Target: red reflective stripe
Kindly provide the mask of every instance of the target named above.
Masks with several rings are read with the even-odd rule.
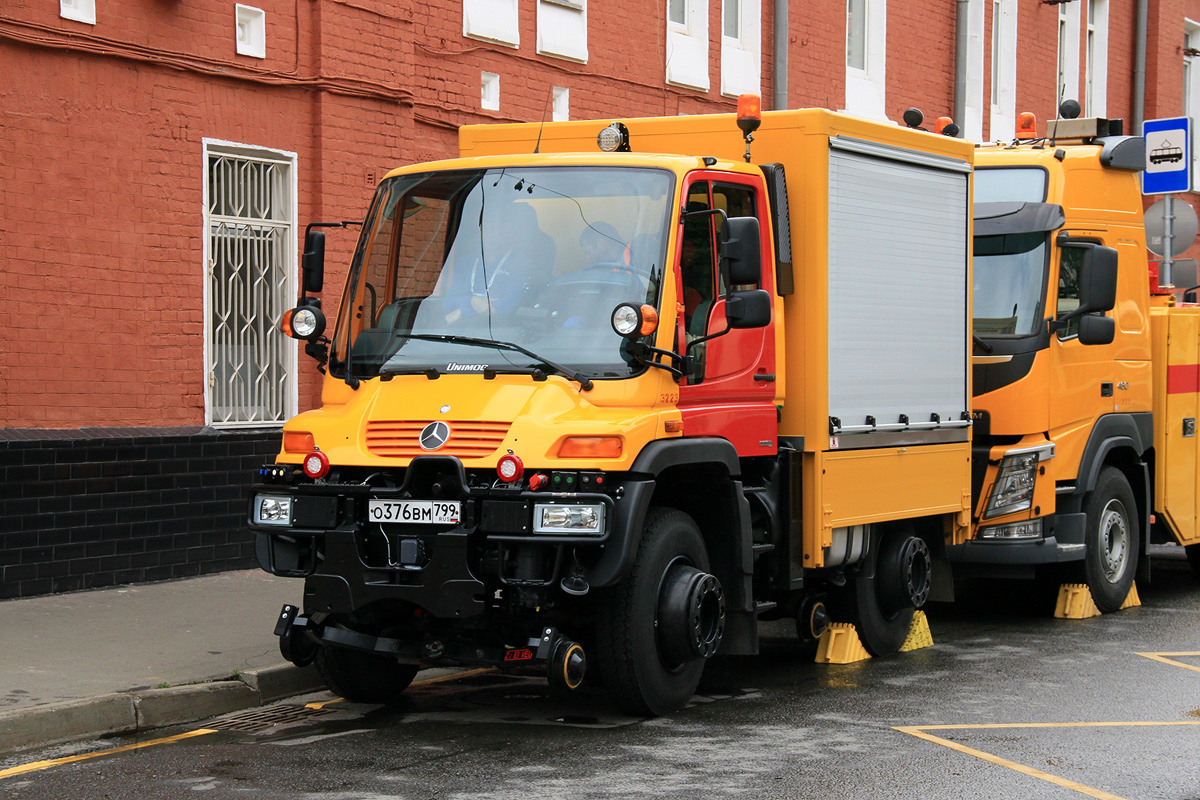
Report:
[[[1180,365],[1168,366],[1167,373],[1167,394],[1190,393],[1200,393],[1200,364],[1196,365]]]

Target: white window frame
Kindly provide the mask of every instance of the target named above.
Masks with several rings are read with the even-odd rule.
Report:
[[[265,13],[262,9],[241,4],[235,4],[235,29],[236,51],[239,55],[244,55],[261,59],[266,58],[265,25]]]
[[[978,142],[983,140],[983,128],[984,112],[986,108],[984,93],[985,37],[985,9],[990,9],[990,0],[968,0],[967,15],[967,53],[966,98],[963,120],[954,120],[961,125],[964,137],[968,140]]]
[[[568,121],[570,118],[570,92],[569,88],[556,86],[552,88],[552,103],[551,107],[552,113],[551,121]]]
[[[1016,102],[1017,31],[1017,0],[992,0],[993,23],[992,36],[992,95],[990,99],[989,135],[991,140],[1010,141],[1015,137]]]
[[[580,63],[588,63],[588,23],[587,0],[537,0],[537,53]]]
[[[849,64],[849,47],[850,27],[849,2],[846,3],[846,33],[844,40],[847,49],[846,70],[845,111],[855,115],[887,122],[886,109],[886,62],[887,58],[886,37],[887,11],[886,0],[862,0],[865,8],[865,23],[864,44],[865,68],[861,69]]]
[[[761,0],[722,0],[721,71],[721,93],[725,96],[735,96],[745,93],[761,94]],[[725,26],[726,14],[732,5],[736,5],[737,36],[726,36]]]
[[[1055,89],[1056,103],[1067,99],[1081,100],[1080,79],[1080,57],[1081,45],[1080,38],[1082,22],[1081,1],[1061,3],[1057,6],[1058,24],[1057,83]]]
[[[96,11],[95,0],[60,0],[60,17],[92,25],[96,25]]]
[[[1185,51],[1183,55],[1183,115],[1196,119],[1200,117],[1200,56],[1188,56]],[[1200,50],[1200,22],[1185,17],[1184,34],[1185,47]],[[1200,149],[1193,146],[1192,187],[1194,191],[1200,191]]]
[[[684,0],[686,22],[682,24],[669,20],[669,3],[666,9],[666,52],[665,79],[668,84],[706,91],[710,89],[709,65],[708,0]]]
[[[1107,89],[1109,26],[1109,0],[1087,0],[1091,18],[1087,22],[1085,51],[1086,59],[1085,115],[1093,117],[1107,117]]]
[[[500,75],[487,71],[481,71],[481,108],[485,110],[498,111],[500,107]]]
[[[209,159],[215,156],[228,156],[246,160],[284,165],[288,168],[287,190],[290,195],[286,204],[288,220],[269,223],[286,229],[282,235],[283,251],[280,258],[286,277],[276,303],[291,308],[298,292],[296,244],[298,233],[298,159],[296,153],[215,139],[203,138],[202,145],[203,292],[204,335],[203,344],[203,375],[205,424],[217,428],[252,428],[279,427],[298,412],[298,347],[278,329],[278,319],[263,319],[276,336],[285,337],[283,348],[286,386],[283,390],[283,405],[278,419],[241,419],[219,420],[214,418],[214,301],[211,284],[212,242],[212,227],[215,221],[221,219],[210,214]]]
[[[464,37],[482,40],[508,47],[518,48],[520,43],[518,10],[518,0],[463,0],[463,33]]]

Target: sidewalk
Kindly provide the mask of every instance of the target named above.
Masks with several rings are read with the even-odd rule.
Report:
[[[75,593],[0,601],[0,753],[103,735],[180,724],[256,705],[324,687],[312,666],[301,671],[283,660],[272,632],[276,615],[284,603],[300,604],[303,581],[274,577],[259,570],[246,570],[162,583],[125,586]]]

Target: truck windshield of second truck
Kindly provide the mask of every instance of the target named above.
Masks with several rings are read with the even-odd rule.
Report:
[[[976,336],[1016,335],[1021,336],[1035,334],[1042,317],[1041,311],[1045,284],[1047,237],[1046,232],[1035,232],[976,237],[974,241],[973,331]]]
[[[626,377],[642,371],[610,324],[611,311],[622,302],[658,304],[675,180],[672,173],[657,169],[614,167],[515,167],[418,173],[390,178],[380,186],[365,224],[338,319],[333,348],[334,370],[349,367],[359,377],[405,373],[538,372],[547,364],[561,364],[592,377]],[[485,346],[483,340],[520,344],[518,350]]]

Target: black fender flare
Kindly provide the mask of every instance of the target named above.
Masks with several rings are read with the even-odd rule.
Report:
[[[648,444],[637,456],[628,475],[621,483],[624,493],[616,507],[609,538],[599,559],[584,571],[590,585],[598,588],[616,584],[633,565],[646,515],[651,503],[656,484],[656,476],[673,467],[706,464],[716,464],[724,467],[733,481],[737,481],[741,474],[740,461],[732,444],[726,440],[717,438],[657,440]],[[748,516],[743,523],[748,526]]]
[[[1141,461],[1153,443],[1153,415],[1148,412],[1138,413],[1105,415],[1099,418],[1092,430],[1080,461],[1075,493],[1081,496],[1094,489],[1100,472],[1111,452],[1124,448],[1131,450]],[[1149,493],[1148,474],[1145,490]]]
[[[1150,521],[1153,504],[1153,489],[1146,455],[1153,445],[1153,414],[1148,412],[1105,414],[1098,419],[1091,432],[1078,468],[1075,491],[1070,496],[1080,507],[1086,494],[1095,489],[1101,471],[1112,453],[1122,450],[1129,450],[1137,458],[1135,470],[1141,474],[1129,476],[1137,483],[1132,486],[1136,497],[1143,500],[1142,512],[1139,516],[1141,531],[1137,580],[1150,581],[1150,560],[1146,558],[1150,536]]]

